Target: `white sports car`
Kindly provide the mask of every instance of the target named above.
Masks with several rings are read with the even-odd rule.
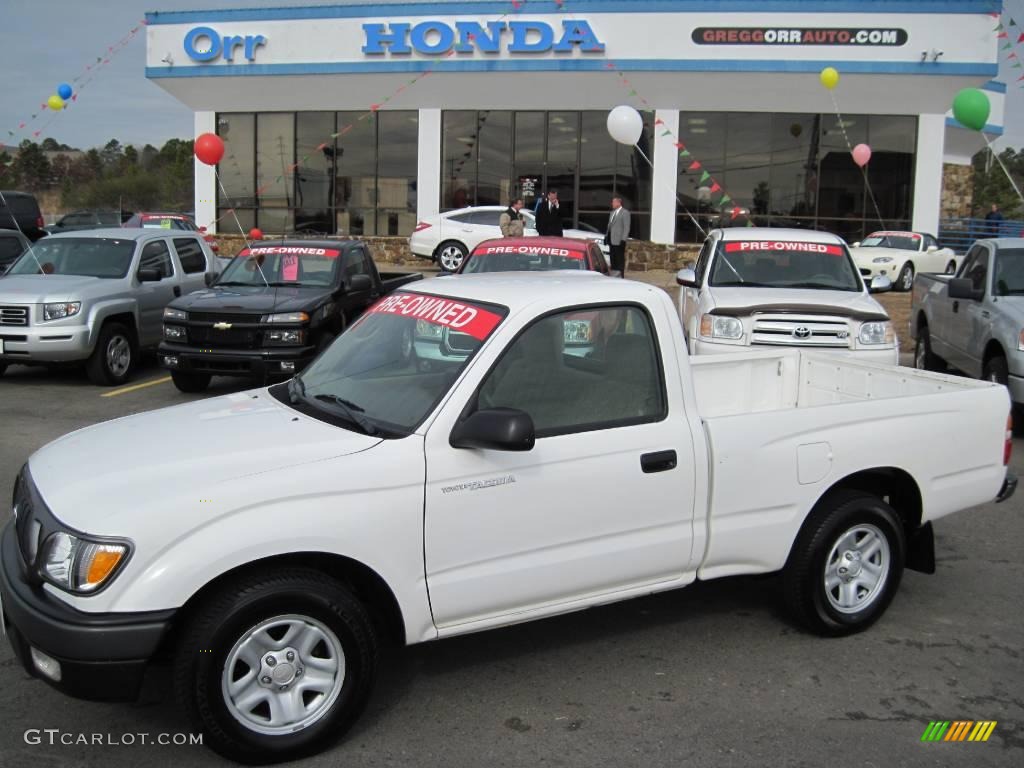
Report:
[[[468,253],[485,240],[501,237],[499,218],[508,206],[478,206],[453,210],[421,220],[409,239],[411,254],[434,260],[446,272],[456,272]],[[592,227],[585,229],[586,225],[581,223],[581,229],[564,228],[563,233],[565,237],[595,241],[609,259],[608,247],[603,242],[603,234]],[[525,221],[525,236],[537,236],[534,213],[524,208],[521,212]]]
[[[907,291],[911,289],[915,272],[936,273],[954,273],[959,262],[952,249],[941,247],[934,236],[924,233],[904,231],[880,231],[872,233],[861,242],[852,244],[851,253],[861,274],[868,283],[874,276],[883,275],[892,279],[894,291]]]

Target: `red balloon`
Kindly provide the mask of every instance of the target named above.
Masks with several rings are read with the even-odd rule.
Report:
[[[260,240],[264,237],[262,231],[258,228],[252,228],[249,232],[249,240]]]
[[[217,164],[223,157],[225,149],[224,143],[220,137],[211,133],[204,133],[197,137],[194,144],[194,153],[197,159],[204,164],[212,166]]]

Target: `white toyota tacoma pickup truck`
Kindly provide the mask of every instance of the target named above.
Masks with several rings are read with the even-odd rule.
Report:
[[[932,520],[1013,493],[1016,480],[1007,475],[1009,397],[1001,385],[793,349],[689,359],[672,300],[660,289],[583,272],[446,277],[412,284],[376,303],[301,375],[286,383],[123,418],[70,433],[33,454],[16,481],[13,519],[3,531],[0,588],[8,635],[25,669],[71,695],[96,699],[132,699],[149,664],[170,660],[177,697],[211,748],[241,762],[284,760],[324,748],[354,721],[370,696],[382,636],[412,644],[516,623],[687,585],[697,579],[782,571],[783,598],[799,623],[824,636],[857,632],[880,618],[897,590],[904,568],[934,571]],[[415,360],[414,332],[432,324],[446,329],[446,355],[425,369]],[[565,352],[565,327],[585,320],[609,329],[585,356]],[[160,449],[139,454],[142,442]]]
[[[887,277],[862,278],[843,240],[834,234],[806,230],[765,228],[730,228],[710,231],[694,267],[678,271],[676,282],[680,285],[679,308],[690,352],[697,355],[746,352],[753,348],[786,346],[855,355],[859,359],[898,364],[898,345],[893,326],[883,307],[869,294],[891,290],[892,281]]]

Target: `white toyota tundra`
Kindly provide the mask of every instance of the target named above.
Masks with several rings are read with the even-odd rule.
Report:
[[[782,595],[796,621],[824,636],[857,632],[883,615],[906,568],[934,571],[932,520],[1013,493],[1016,481],[1007,474],[1009,397],[1001,385],[788,348],[690,359],[672,300],[661,289],[587,273],[451,276],[410,285],[375,304],[300,376],[278,385],[123,418],[70,433],[32,455],[16,481],[13,519],[3,531],[0,591],[9,639],[26,670],[69,694],[94,699],[132,699],[150,665],[170,661],[177,697],[211,748],[241,762],[281,761],[322,749],[351,726],[370,696],[382,636],[412,644],[535,619],[725,576],[782,571]],[[414,337],[432,326],[443,329],[446,341],[427,367],[417,364]],[[566,327],[603,329],[583,355],[566,349]]]

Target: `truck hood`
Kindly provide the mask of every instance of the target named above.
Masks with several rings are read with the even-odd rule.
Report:
[[[887,320],[888,316],[883,307],[871,296],[857,292],[808,289],[756,288],[719,288],[711,287],[710,292],[716,313],[737,316],[744,316],[757,312],[781,311],[786,312],[808,312],[818,314],[832,314],[864,321],[873,320]]]
[[[74,294],[76,298],[81,294],[104,284],[114,284],[119,281],[86,276],[66,275],[17,275],[4,277],[0,282],[0,303],[18,303],[37,304],[49,301],[62,301]]]
[[[332,289],[324,286],[282,286],[278,287],[214,286],[211,288],[195,292],[175,300],[170,306],[177,309],[200,312],[254,313],[295,312],[315,308],[332,294]]]
[[[192,507],[198,499],[216,499],[218,485],[231,480],[268,472],[279,472],[284,480],[289,468],[367,450],[380,442],[380,438],[367,436],[309,418],[276,401],[265,389],[217,397],[122,418],[75,431],[39,449],[29,460],[31,474],[45,502],[60,521],[80,531],[108,535],[124,535],[140,524],[132,519],[147,514],[147,507],[173,505],[177,497]]]

